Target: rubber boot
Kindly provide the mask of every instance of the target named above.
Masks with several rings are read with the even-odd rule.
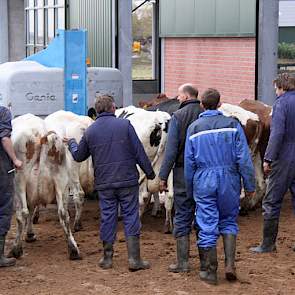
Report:
[[[182,272],[188,272],[190,271],[189,264],[189,254],[190,242],[189,235],[185,235],[187,236],[182,236],[177,238],[177,264],[171,264],[168,269],[169,272],[179,273]]]
[[[263,240],[261,245],[257,247],[250,248],[250,251],[257,253],[265,253],[272,252],[276,251],[276,240],[278,232],[278,228],[279,220],[277,219],[273,219],[271,220],[264,220],[263,233]]]
[[[218,265],[217,258],[217,252],[216,247],[211,247],[213,248],[201,248],[202,258],[204,263],[204,267],[206,264],[206,271],[202,270],[202,277],[200,271],[200,279],[205,282],[212,285],[217,285],[217,269]]]
[[[111,243],[103,242],[103,247],[104,249],[103,256],[100,260],[99,262],[99,266],[103,269],[108,269],[112,268],[113,249],[113,244]]]
[[[198,247],[200,248],[198,248],[200,263],[200,267],[199,276],[201,280],[204,280],[208,275],[208,267],[209,262],[207,258],[206,251],[206,249]]]
[[[16,263],[16,259],[14,258],[7,258],[4,256],[5,240],[5,236],[0,236],[0,267],[7,267],[14,266]]]
[[[236,236],[232,234],[223,234],[224,251],[225,255],[225,276],[228,281],[235,281],[237,278],[235,264],[236,243]]]
[[[129,264],[129,270],[132,271],[136,271],[144,269],[148,269],[150,268],[150,264],[146,261],[142,260],[140,256],[140,241],[138,236],[129,236],[127,239],[128,260]]]

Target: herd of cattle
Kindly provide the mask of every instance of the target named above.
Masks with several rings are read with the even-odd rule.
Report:
[[[58,210],[58,216],[66,237],[70,259],[80,259],[80,253],[78,247],[71,230],[68,208],[69,202],[73,199],[75,210],[74,231],[81,230],[81,218],[84,196],[92,192],[94,182],[93,169],[91,159],[78,163],[74,161],[62,138],[74,138],[79,142],[84,132],[93,122],[89,117],[81,116],[65,111],[57,111],[44,119],[28,114],[15,118],[12,123],[13,127],[12,139],[17,156],[23,161],[24,165],[22,169],[16,173],[15,182],[15,202],[17,226],[17,234],[10,254],[15,257],[20,257],[23,253],[22,241],[25,232],[25,239],[29,242],[36,240],[33,228],[33,217],[38,210],[39,206],[56,203]],[[265,151],[270,131],[271,107],[257,101],[243,100],[239,106],[223,103],[220,109],[226,116],[234,116],[240,121],[244,129],[252,155],[256,173],[256,198],[247,199],[242,192],[241,196],[241,210],[248,210],[254,208],[259,205],[266,188],[262,167],[262,161]],[[168,125],[172,112],[178,108],[178,101],[161,96],[160,99],[154,99],[149,105],[141,103],[141,106],[150,108],[152,111],[132,106],[116,110],[116,116],[128,119],[134,127],[157,174],[158,174],[164,154],[167,137]],[[173,188],[172,175],[169,176],[168,185],[169,191],[163,194],[159,194],[159,179],[148,180],[140,170],[140,212],[142,216],[146,206],[153,197],[154,203],[152,214],[157,214],[161,201],[166,209],[165,232],[171,232],[172,226]]]

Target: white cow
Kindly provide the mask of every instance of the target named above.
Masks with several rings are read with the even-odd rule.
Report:
[[[170,119],[170,115],[168,113],[159,111],[153,112],[146,111],[138,107],[130,106],[116,111],[116,117],[125,118],[129,120],[135,129],[136,132],[144,147],[145,151],[151,162],[156,175],[158,175],[163,158],[167,137],[167,133],[168,123]],[[146,204],[148,204],[151,199],[151,195],[153,194],[155,201],[155,205],[153,210],[153,214],[156,214],[159,201],[159,183],[160,179],[157,177],[153,180],[148,180],[139,167],[140,177],[139,181],[140,187],[139,201],[140,205],[140,215],[143,214]],[[172,228],[172,219],[171,214],[173,203],[173,191],[172,172],[168,179],[168,185],[169,191],[164,198],[166,213],[165,232],[171,232]]]
[[[85,161],[81,163],[75,162],[68,150],[66,150],[68,157],[72,160],[71,164],[72,168],[69,172],[69,176],[71,181],[70,190],[70,194],[73,198],[75,206],[76,212],[74,226],[74,230],[78,231],[82,228],[81,217],[85,193],[86,194],[92,193],[94,189],[94,175],[92,161],[90,157]],[[57,133],[62,139],[63,137],[70,138],[75,138],[78,143],[83,135],[86,129],[93,123],[92,119],[86,116],[80,116],[75,114],[71,112],[63,111],[58,111],[50,115],[45,118],[45,125],[48,132],[53,131]]]
[[[11,253],[12,256],[19,257],[23,254],[22,245],[22,237],[27,223],[27,241],[35,241],[35,235],[32,228],[32,217],[34,208],[40,205],[50,204],[55,202],[57,203],[59,219],[64,231],[68,245],[69,255],[70,259],[80,259],[79,250],[70,228],[70,219],[68,211],[69,188],[71,182],[68,171],[72,170],[72,160],[68,157],[67,149],[63,142],[61,137],[54,132],[48,133],[43,120],[31,114],[28,114],[14,119],[12,123],[13,128],[12,139],[17,156],[24,164],[23,169],[16,173],[15,183],[16,193],[15,192],[17,227],[17,235]]]

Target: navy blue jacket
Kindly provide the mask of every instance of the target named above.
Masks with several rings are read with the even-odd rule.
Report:
[[[75,161],[81,162],[87,159],[91,154],[94,168],[95,184],[95,190],[102,190],[114,188],[123,188],[138,185],[138,179],[139,175],[136,164],[138,164],[148,178],[154,173],[151,164],[135,131],[129,120],[116,118],[114,114],[110,113],[101,113],[94,123],[87,129],[78,146],[74,139],[69,140],[69,149]]]
[[[173,115],[169,123],[169,126],[167,138],[167,143],[165,148],[165,152],[159,175],[160,178],[167,181],[169,175],[173,167],[179,167],[183,168],[184,164],[184,151],[186,136],[186,132],[189,125],[198,118],[199,115],[202,111],[200,107],[200,102],[196,99],[190,99],[180,104],[179,108]]]
[[[270,136],[266,152],[264,157],[266,161],[272,162],[278,160],[282,160],[290,161],[295,160],[294,145],[295,147],[295,90],[286,92],[277,99],[273,107],[273,110]]]

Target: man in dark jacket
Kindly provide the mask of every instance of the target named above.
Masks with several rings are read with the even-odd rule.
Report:
[[[174,204],[175,209],[174,226],[174,235],[177,241],[177,263],[169,266],[168,270],[172,272],[189,272],[189,239],[194,213],[195,204],[193,198],[187,196],[185,187],[184,176],[184,151],[187,127],[197,118],[201,112],[200,102],[197,100],[198,90],[190,84],[183,84],[178,91],[179,93],[178,98],[180,105],[179,109],[173,115],[169,124],[168,136],[164,158],[160,171],[159,176],[161,180],[160,185],[160,190],[162,191],[167,190],[167,179],[173,167]]]
[[[98,98],[95,106],[98,116],[96,120],[86,131],[78,146],[74,139],[69,139],[69,149],[76,161],[80,162],[86,160],[91,154],[94,167],[95,181],[95,188],[99,194],[99,199],[101,215],[100,237],[103,242],[104,254],[99,263],[100,267],[107,269],[112,267],[113,246],[116,236],[118,213],[118,207],[120,204],[123,219],[128,252],[129,270],[134,271],[149,268],[149,263],[140,259],[140,245],[139,240],[141,224],[139,217],[139,199],[138,201],[139,188],[138,179],[139,175],[136,164],[144,171],[148,179],[154,179],[155,175],[154,171],[141,143],[133,127],[129,121],[125,119],[120,119],[115,117],[115,108],[114,99],[110,96],[105,95]]]
[[[7,258],[4,256],[5,240],[6,235],[10,228],[10,225],[13,212],[13,204],[14,182],[14,175],[13,166],[19,169],[22,165],[22,161],[18,160],[15,154],[10,136],[12,131],[11,120],[11,113],[7,108],[0,106],[0,267],[6,267],[15,265],[16,262],[14,258]]]
[[[274,82],[276,93],[278,97],[273,107],[271,130],[270,136],[266,152],[264,158],[264,173],[269,176],[269,181],[267,187],[266,194],[263,200],[263,216],[264,220],[263,231],[263,239],[261,245],[250,250],[257,253],[272,252],[276,250],[276,240],[278,232],[278,227],[281,207],[284,195],[290,189],[294,202],[295,196],[295,109],[295,79],[286,74],[281,74]]]

